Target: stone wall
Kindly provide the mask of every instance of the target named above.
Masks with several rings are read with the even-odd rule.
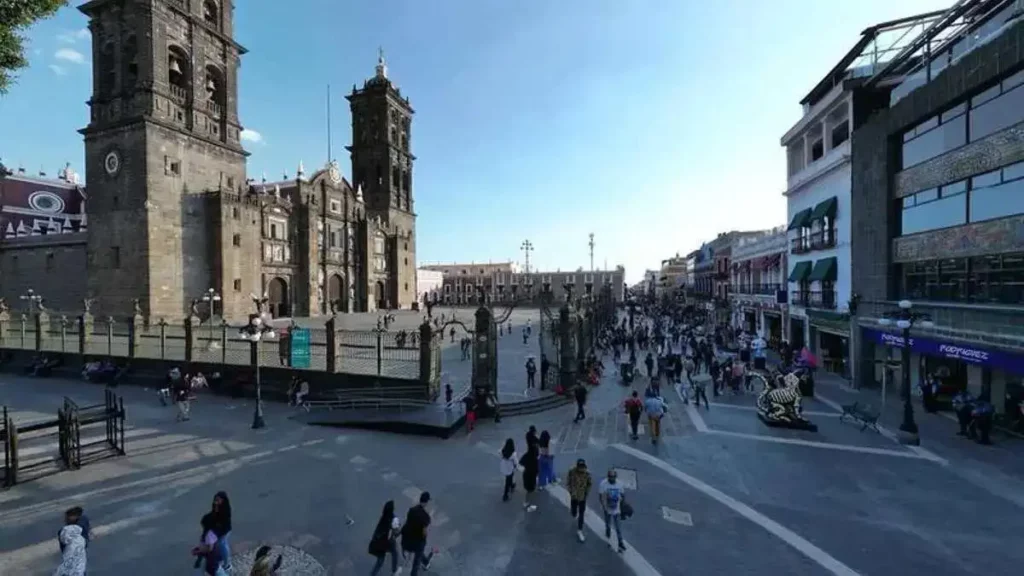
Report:
[[[0,246],[0,297],[4,298],[14,313],[27,312],[28,307],[19,299],[30,288],[45,298],[44,305],[53,312],[66,312],[80,310],[85,297],[86,257],[85,232],[55,236],[44,236],[7,240]]]

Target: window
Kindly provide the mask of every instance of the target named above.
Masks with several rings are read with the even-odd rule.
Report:
[[[908,263],[903,265],[903,297],[923,300],[1020,305],[1024,300],[1024,253],[938,260],[925,262]]]
[[[1024,213],[1024,162],[1008,166],[1002,169],[975,177],[971,179],[972,189],[970,193],[970,222],[976,222]]]
[[[974,141],[1018,123],[1024,120],[1024,88],[1014,84],[1017,74],[1002,83],[991,88],[971,99],[970,122],[970,140]]]
[[[181,162],[172,158],[168,156],[165,156],[165,175],[176,176],[181,176]]]
[[[849,139],[849,121],[845,120],[840,124],[834,127],[831,132],[831,147],[834,148],[840,146]]]
[[[409,290],[409,285],[410,284],[406,283],[404,285],[404,290],[407,291]]]
[[[238,247],[242,246],[241,245],[241,235],[239,234],[234,234],[232,237],[232,242],[233,246]]]
[[[234,279],[233,282],[233,290],[236,292],[240,292],[242,289],[242,283],[241,279]]]
[[[111,266],[114,268],[120,268],[121,264],[120,252],[119,247],[111,247]]]
[[[339,247],[339,233],[335,230],[330,230],[330,247],[335,248]]]
[[[55,257],[52,252],[46,254],[45,266],[47,271],[51,271],[54,266]]]
[[[823,140],[818,140],[813,142],[811,146],[811,162],[816,161],[821,158],[824,154],[824,144]]]
[[[236,220],[240,219],[240,212],[238,208],[239,207],[232,207],[232,218]]]
[[[138,44],[135,35],[130,35],[125,39],[122,50],[122,58],[125,63],[125,87],[134,87],[138,79]]]
[[[967,223],[967,206],[966,181],[961,181],[943,187],[925,190],[901,199],[902,209],[901,234],[906,235],[949,227]]]
[[[112,208],[114,209],[118,209],[119,207],[119,197],[115,194],[111,196],[111,200]]]
[[[408,258],[404,258],[404,262],[403,262],[405,266],[408,266],[409,263]]]
[[[931,118],[903,135],[904,143],[902,149],[902,167],[907,168],[938,156],[963,145],[967,142],[967,124],[962,105],[951,109],[945,113]]]
[[[331,199],[329,204],[329,208],[330,212],[336,214],[341,213],[341,203],[339,200],[335,200]]]
[[[205,22],[210,25],[219,28],[219,10],[217,4],[212,0],[206,0],[203,5],[203,17]]]
[[[408,242],[405,242],[404,245],[403,250],[408,251]]]
[[[279,231],[277,223],[270,223],[270,236],[273,240],[278,238]]]

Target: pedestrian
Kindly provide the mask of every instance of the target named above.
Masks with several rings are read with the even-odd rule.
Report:
[[[275,576],[282,565],[283,558],[280,553],[272,563],[270,553],[272,550],[271,546],[263,545],[257,551],[254,558],[253,566],[248,576]]]
[[[381,515],[371,538],[368,549],[369,553],[377,558],[370,576],[376,576],[384,564],[387,554],[391,554],[391,572],[393,576],[399,574],[397,540],[401,532],[401,523],[395,513],[395,505],[393,500],[389,500],[384,505]]]
[[[541,371],[541,381],[540,386],[541,390],[545,390],[546,383],[548,375],[550,368],[550,362],[546,356],[546,355],[542,353],[541,358],[540,373]]]
[[[65,513],[65,526],[70,525],[78,525],[82,530],[81,535],[84,539],[86,548],[87,548],[90,540],[90,523],[88,517],[86,516],[82,507],[76,506],[68,509]],[[60,543],[61,551],[63,551],[64,545]],[[58,541],[60,544],[59,532],[58,534]]]
[[[527,360],[525,366],[527,377],[527,389],[535,388],[535,377],[537,369],[536,363],[533,356],[529,356]]]
[[[500,471],[504,479],[504,487],[502,500],[507,501],[516,488],[515,473],[518,467],[518,460],[513,439],[508,438],[505,443],[501,451]]]
[[[451,409],[453,393],[450,383],[445,383],[445,409],[449,410]]]
[[[554,456],[551,450],[551,438],[550,434],[547,430],[543,430],[540,435],[537,443],[539,454],[539,487],[544,490],[548,484],[557,484],[558,480],[554,470]]]
[[[467,432],[472,432],[474,429],[477,417],[476,410],[476,403],[472,393],[470,393],[463,397],[462,401],[465,407],[466,420],[467,426]]]
[[[666,406],[662,398],[653,394],[648,394],[644,402],[645,410],[648,416],[649,432],[652,444],[656,444],[660,436],[660,422],[665,413]]]
[[[605,536],[611,542],[611,528],[614,526],[618,542],[618,552],[624,552],[626,548],[622,534],[621,525],[622,505],[625,499],[625,494],[623,488],[617,481],[617,474],[614,469],[610,469],[606,477],[599,486],[599,497],[603,512],[605,523]]]
[[[585,542],[583,530],[587,499],[592,486],[592,479],[584,459],[579,458],[574,467],[569,470],[566,477],[566,483],[570,498],[570,512],[576,521],[577,537],[580,542]]]
[[[173,391],[178,412],[176,419],[178,421],[186,421],[190,419],[190,386],[187,378],[179,377],[175,382],[175,386]]]
[[[655,362],[652,355],[649,351],[645,358],[644,363],[647,371],[647,375],[649,379],[654,379],[654,366]]]
[[[539,473],[539,453],[537,445],[533,443],[527,450],[521,458],[519,462],[522,473],[524,493],[524,509],[528,512],[534,512],[538,507],[533,503],[534,495],[537,485],[537,481]]]
[[[709,410],[709,403],[706,394],[706,388],[707,380],[703,378],[699,378],[691,383],[691,386],[693,393],[695,407],[699,408],[701,399],[703,399],[706,410]]]
[[[575,399],[577,406],[577,412],[574,419],[574,423],[582,421],[586,417],[584,408],[587,398],[587,391],[584,385],[578,383],[574,392]]]
[[[53,576],[85,576],[87,564],[86,546],[87,542],[82,527],[74,523],[68,523],[58,532],[58,540],[61,552],[61,562]]]
[[[539,441],[536,428],[535,426],[531,425],[528,430],[525,436],[526,445],[528,450],[532,449],[536,449]]]
[[[214,517],[212,512],[204,515],[201,520],[202,530],[200,544],[192,549],[192,555],[196,557],[195,568],[200,569],[208,576],[228,576],[223,567],[217,535],[214,531]]]
[[[406,520],[401,530],[401,544],[402,550],[413,557],[413,565],[410,575],[416,576],[421,569],[428,570],[432,559],[437,551],[436,547],[428,554],[426,550],[428,529],[432,518],[425,508],[430,501],[431,497],[429,492],[424,492],[420,495],[419,503],[408,511]]]
[[[232,528],[232,514],[230,501],[225,491],[218,491],[215,495],[211,505],[211,511],[213,523],[212,528],[217,537],[218,552],[225,571],[230,571],[232,566],[229,539]]]
[[[625,412],[628,416],[632,440],[638,440],[638,429],[640,418],[644,411],[644,406],[642,401],[640,400],[638,392],[634,390],[629,398],[625,401],[624,406]]]

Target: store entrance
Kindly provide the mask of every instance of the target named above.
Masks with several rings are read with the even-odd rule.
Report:
[[[792,318],[790,320],[790,341],[791,349],[798,352],[804,347],[806,343],[804,337],[805,327],[805,323],[802,319]]]
[[[936,399],[941,406],[951,406],[953,396],[961,390],[966,390],[968,385],[968,379],[967,364],[960,360],[941,357],[921,356],[919,377],[923,379],[933,375],[939,379],[939,385]]]
[[[747,332],[751,333],[755,333],[757,328],[756,323],[756,315],[753,311],[743,310],[743,329]]]
[[[764,337],[768,340],[769,344],[773,349],[777,349],[782,340],[782,322],[779,316],[772,314],[764,313],[765,332]]]
[[[845,375],[848,354],[847,343],[847,338],[827,332],[818,331],[821,366],[827,372],[841,375]]]

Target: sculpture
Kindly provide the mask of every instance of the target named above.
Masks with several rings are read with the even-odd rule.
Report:
[[[772,374],[764,379],[765,385],[756,402],[758,416],[767,426],[792,428],[813,431],[817,431],[817,426],[802,417],[801,394],[799,388],[800,378],[793,372],[783,375],[779,373]]]
[[[138,298],[132,299],[133,309],[133,314],[136,316],[142,316],[143,312],[141,304],[141,300]]]
[[[199,304],[200,300],[198,299],[192,299],[190,307],[192,317],[200,318],[201,316],[199,308]]]
[[[84,313],[90,316],[92,307],[95,304],[96,300],[95,298],[86,298],[82,301]]]
[[[0,297],[0,314],[8,313],[10,309],[6,302],[5,298]]]

